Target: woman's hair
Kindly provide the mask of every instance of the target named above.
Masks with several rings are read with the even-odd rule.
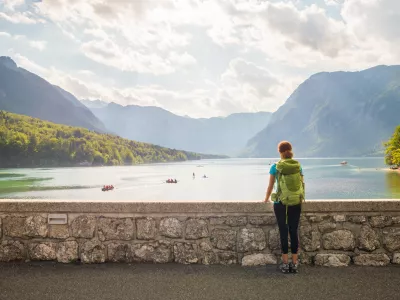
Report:
[[[281,156],[281,158],[286,159],[288,159],[293,158],[292,145],[287,141],[283,141],[278,144],[278,150]]]

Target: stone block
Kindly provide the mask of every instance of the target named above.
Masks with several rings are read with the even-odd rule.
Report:
[[[400,228],[391,228],[383,231],[383,242],[384,246],[388,251],[393,252],[399,250],[400,250]]]
[[[96,224],[96,220],[95,217],[91,216],[82,215],[77,217],[72,221],[71,226],[72,236],[78,238],[86,238],[90,239],[93,238]]]
[[[210,224],[213,225],[226,225],[234,227],[237,226],[243,226],[247,224],[247,217],[245,216],[230,216],[226,217],[214,217],[210,218]]]
[[[240,252],[247,252],[258,251],[262,250],[266,248],[266,237],[264,231],[260,228],[244,228],[239,231],[238,236],[238,242],[237,251]]]
[[[94,239],[80,243],[80,257],[82,262],[85,263],[104,263],[105,261],[105,246],[97,239]]]
[[[99,241],[118,240],[130,240],[134,239],[134,231],[135,226],[131,218],[114,218],[100,217],[98,220],[98,227],[97,229]]]
[[[134,261],[141,262],[162,263],[173,262],[172,248],[172,244],[170,242],[161,240],[161,241],[150,242],[146,243],[136,244],[131,245],[128,254],[128,258],[132,257]]]
[[[346,220],[346,216],[344,215],[334,215],[333,218],[335,222],[345,222]]]
[[[211,235],[210,240],[214,248],[216,248],[222,250],[236,250],[236,237],[237,233],[235,230],[229,229],[221,229],[217,228],[212,231]]]
[[[388,216],[371,216],[369,219],[370,223],[372,227],[376,227],[381,228],[386,227],[392,225],[393,221],[392,222],[392,217]]]
[[[210,242],[206,241],[208,242],[201,242],[199,246],[201,251],[205,251],[208,252],[213,250],[213,248]]]
[[[337,225],[335,224],[337,223],[329,222],[324,222],[326,223],[321,223],[318,225],[318,229],[321,233],[325,233],[330,232],[335,230]]]
[[[360,215],[353,215],[348,217],[348,221],[352,223],[361,224],[367,222],[367,217]]]
[[[304,226],[300,226],[300,238],[299,236],[301,248],[302,247],[305,251],[315,251],[321,248],[321,235],[318,231],[313,229],[310,225],[306,225]]]
[[[116,262],[132,262],[130,261],[134,259],[133,258],[131,254],[131,245],[126,243],[111,243],[107,245],[107,261]]]
[[[319,266],[332,267],[342,267],[347,266],[349,265],[351,260],[349,255],[341,254],[317,254],[315,257],[314,261],[315,265]]]
[[[300,260],[301,264],[308,265],[313,265],[314,263],[314,259],[316,254],[311,252],[300,252],[299,255]]]
[[[272,250],[277,250],[281,249],[280,240],[279,230],[278,228],[274,228],[269,231],[269,235],[268,240],[269,248]]]
[[[24,244],[19,241],[7,240],[5,240],[1,242],[0,247],[0,262],[6,262],[24,260],[26,259],[26,252]]]
[[[28,249],[30,260],[47,261],[56,260],[57,256],[56,254],[57,244],[52,242],[45,242],[41,243],[32,243],[28,245]]]
[[[26,218],[24,217],[14,217],[8,216],[3,219],[3,224],[4,234],[5,236],[14,237],[25,238],[25,222]]]
[[[321,222],[325,220],[327,220],[327,221],[331,219],[331,216],[327,215],[312,215],[314,216],[309,216],[308,218],[309,222],[313,223],[317,223]]]
[[[394,216],[396,217],[392,217],[392,220],[393,224],[400,224],[400,216]]]
[[[197,218],[189,218],[186,222],[186,231],[185,238],[188,240],[192,240],[197,239],[204,238],[209,236],[209,232],[208,227],[206,220]]]
[[[379,248],[380,247],[379,234],[373,229],[368,225],[362,225],[359,240],[359,247],[357,248],[368,251],[373,251]]]
[[[174,238],[181,238],[183,234],[183,222],[179,220],[176,218],[162,218],[160,224],[160,234],[167,237]]]
[[[389,257],[385,254],[383,253],[379,253],[381,254],[360,254],[356,256],[353,258],[354,262],[355,265],[372,266],[384,266],[389,265],[390,261]]]
[[[63,263],[68,263],[75,262],[78,258],[78,243],[75,241],[64,241],[66,242],[62,242],[58,243],[58,245],[56,255],[57,261]]]
[[[207,265],[212,265],[217,264],[219,263],[217,254],[215,252],[211,251],[207,252],[205,252],[200,254],[201,258],[201,263]]]
[[[226,265],[237,264],[238,260],[237,255],[235,252],[219,252],[217,253],[218,259],[220,264]]]
[[[254,254],[248,255],[243,257],[242,262],[242,266],[255,266],[271,264],[277,264],[277,259],[275,255],[271,254],[264,254],[258,253],[260,254]]]
[[[277,223],[276,218],[274,215],[266,215],[264,216],[249,216],[248,218],[248,222],[253,225],[273,225]]]
[[[33,216],[25,217],[11,217],[11,216],[4,218],[3,222],[4,230],[4,235],[11,237],[27,238],[38,237],[47,237],[48,232],[48,228],[47,219],[38,215]]]
[[[59,239],[65,239],[69,237],[69,229],[68,225],[50,225],[49,236],[50,238]]]
[[[155,238],[157,234],[156,226],[156,222],[153,218],[145,217],[147,218],[142,218],[136,219],[137,235],[137,239],[144,240],[150,240],[155,239]]]
[[[30,216],[26,218],[25,225],[25,235],[29,237],[47,237],[48,233],[48,223],[47,218],[37,215],[33,216]]]
[[[395,253],[393,254],[392,263],[395,264],[400,264],[400,251],[399,253]]]
[[[175,243],[173,248],[174,252],[175,262],[183,264],[195,264],[199,262],[198,251],[197,246],[196,244],[186,243]]]
[[[354,250],[355,246],[355,241],[354,236],[352,232],[348,230],[338,230],[333,232],[324,234],[322,238],[323,242],[323,245],[324,249],[331,250]]]
[[[0,240],[2,236],[2,220],[0,217]]]

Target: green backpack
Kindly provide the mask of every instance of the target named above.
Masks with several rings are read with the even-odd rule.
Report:
[[[276,196],[285,206],[291,206],[301,204],[305,199],[305,191],[304,184],[302,178],[301,171],[301,167],[299,162],[293,159],[285,159],[279,161],[276,166],[277,172],[277,178],[278,186]]]

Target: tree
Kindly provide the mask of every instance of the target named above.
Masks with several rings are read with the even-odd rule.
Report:
[[[392,136],[385,144],[385,163],[388,165],[393,165],[400,166],[400,125],[398,126],[397,126]]]

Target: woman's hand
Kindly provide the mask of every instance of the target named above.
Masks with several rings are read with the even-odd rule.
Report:
[[[269,198],[270,197],[266,197],[264,201],[264,202],[268,203],[271,202]]]

